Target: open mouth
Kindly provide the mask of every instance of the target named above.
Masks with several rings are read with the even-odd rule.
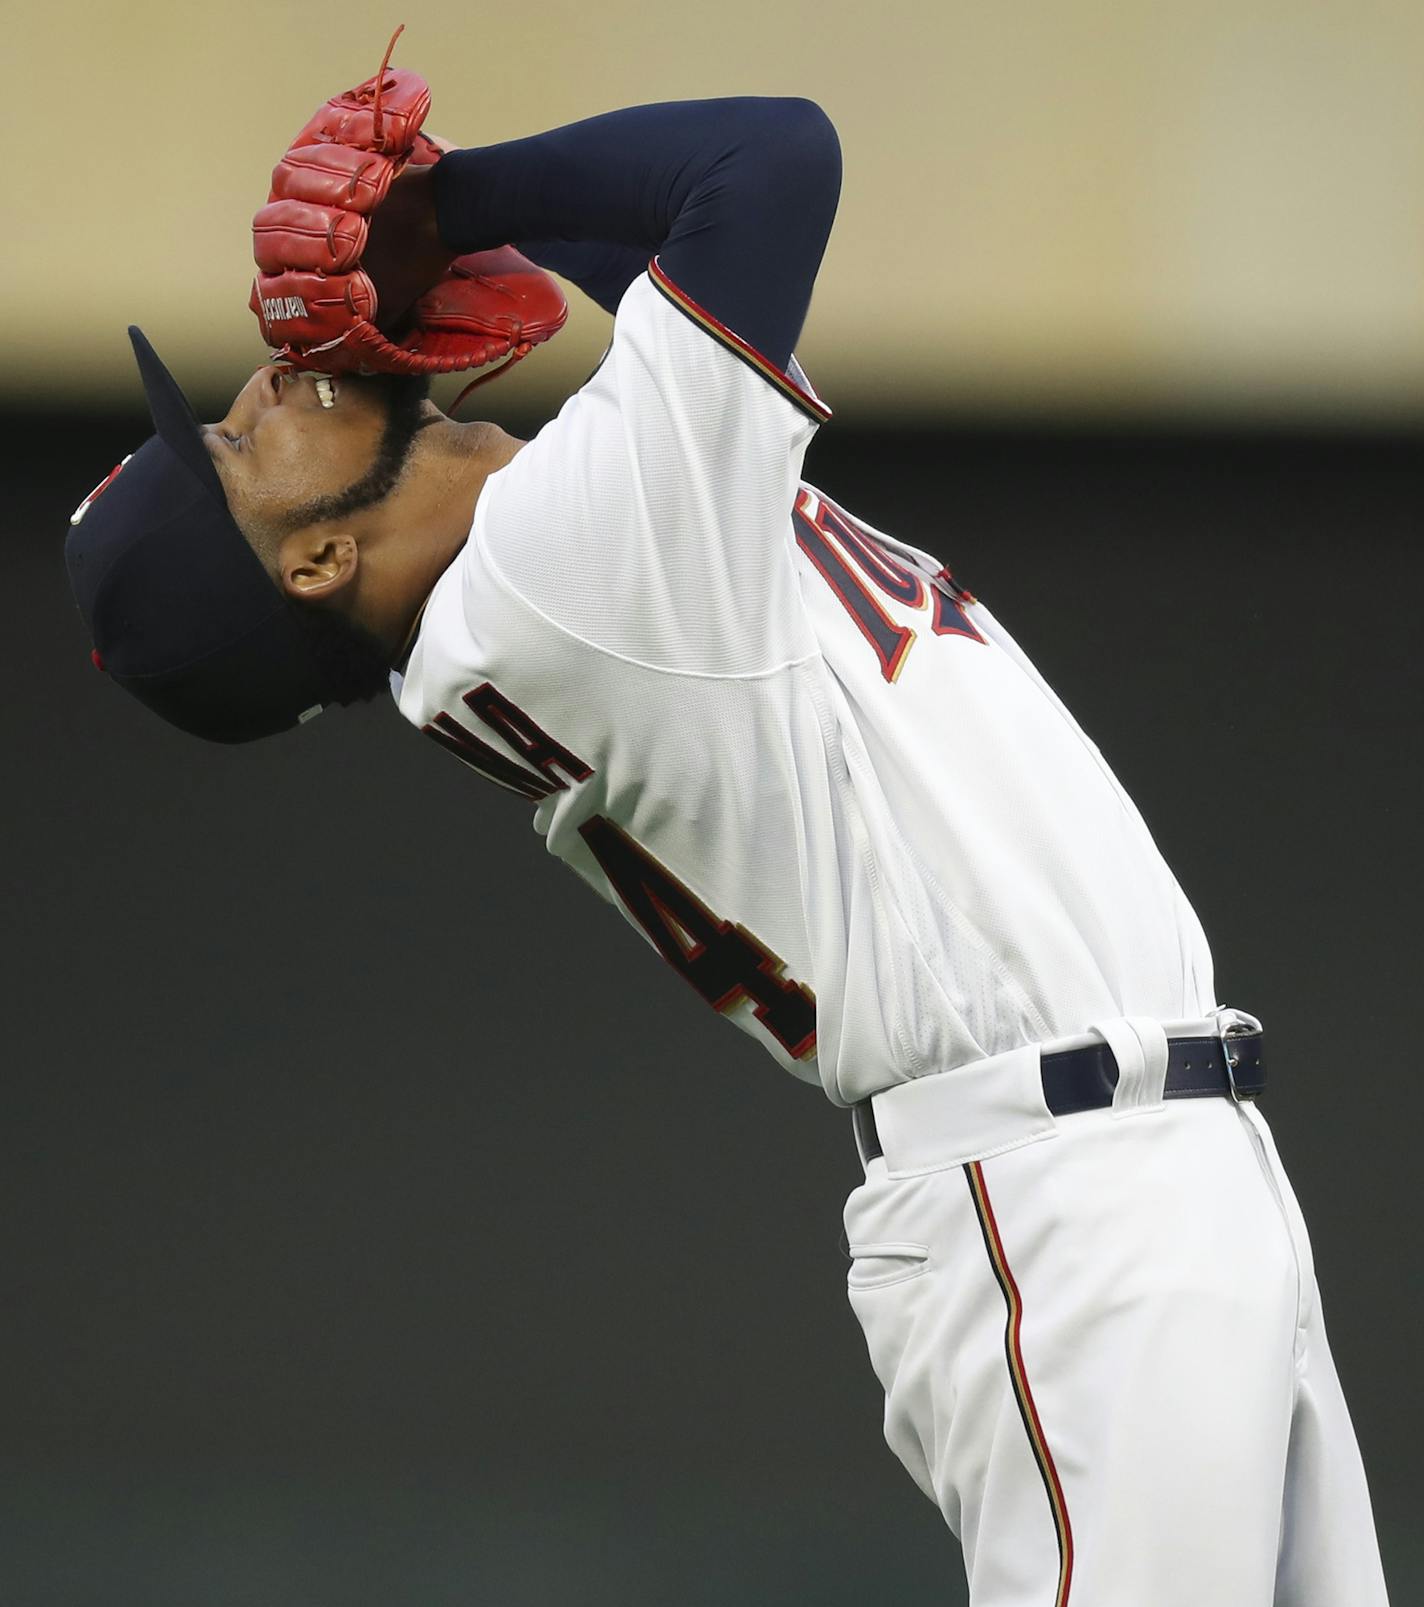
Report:
[[[270,383],[279,400],[282,387],[296,385],[305,377],[311,377],[321,408],[328,409],[334,407],[337,394],[337,384],[334,376],[310,371],[303,371],[291,366],[277,366],[272,374]]]

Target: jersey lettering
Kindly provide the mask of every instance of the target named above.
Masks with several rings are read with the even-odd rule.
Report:
[[[422,727],[422,731],[476,772],[527,800],[537,802],[548,796],[554,789],[544,780],[495,750],[444,711]]]
[[[486,681],[461,699],[474,715],[517,752],[526,764],[518,763],[489,745],[443,710],[421,729],[476,772],[528,800],[538,802],[557,791],[567,790],[568,782],[555,768],[579,783],[590,778],[594,772],[585,762],[550,737],[523,711]]]
[[[752,1002],[754,1016],[794,1060],[813,1055],[816,1042],[815,1000],[810,990],[783,975],[784,963],[742,926],[720,919],[665,867],[610,820],[596,815],[578,829],[624,906],[667,962],[720,1014],[746,999]]]
[[[931,628],[933,635],[957,634],[979,642],[984,640],[965,614],[965,605],[974,602],[972,594],[957,586],[947,568],[928,580],[896,559],[889,550],[846,512],[803,488],[798,494],[794,510],[796,541],[829,585],[877,654],[885,680],[896,681],[917,634],[913,628],[896,622],[865,581],[905,608],[924,609],[928,592],[934,594]]]
[[[961,635],[983,644],[985,639],[966,615],[965,606],[975,601],[973,594],[957,584],[948,568],[942,568],[932,582],[934,593],[934,608],[931,628],[934,635]]]
[[[575,782],[587,781],[594,773],[587,764],[551,738],[520,708],[486,682],[465,696],[463,701],[488,727],[496,732],[546,779],[550,791],[567,789],[567,782],[555,773],[556,766]]]
[[[833,536],[825,504],[817,501],[804,489],[799,492],[794,509],[796,540],[837,596],[877,655],[885,680],[894,682],[917,635],[912,628],[897,624],[847,562]]]
[[[923,606],[926,594],[920,576],[900,563],[862,527],[858,526],[851,516],[823,497],[820,501],[820,520],[822,528],[831,531],[864,573],[885,593],[905,605],[917,609]]]

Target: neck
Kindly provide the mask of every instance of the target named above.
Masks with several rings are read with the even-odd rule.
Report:
[[[489,422],[455,423],[431,406],[432,420],[417,437],[406,472],[390,497],[381,505],[377,523],[362,539],[361,576],[352,610],[353,619],[389,648],[394,663],[403,658],[415,633],[432,588],[467,541],[477,501],[489,477],[510,462],[524,444]]]

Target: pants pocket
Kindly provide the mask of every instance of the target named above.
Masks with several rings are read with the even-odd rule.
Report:
[[[930,1252],[927,1245],[911,1242],[851,1243],[847,1247],[852,1262],[847,1278],[850,1291],[862,1291],[885,1287],[921,1276],[930,1266]]]
[[[849,1302],[862,1330],[871,1366],[885,1395],[883,1430],[886,1442],[929,1499],[936,1500],[931,1473],[931,1450],[921,1434],[926,1422],[924,1393],[926,1382],[920,1366],[906,1366],[906,1352],[912,1344],[927,1292],[934,1284],[926,1275],[932,1261],[923,1245],[881,1244],[852,1245],[853,1264],[847,1279]]]

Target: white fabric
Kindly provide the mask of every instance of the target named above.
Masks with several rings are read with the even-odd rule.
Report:
[[[816,1055],[794,1060],[742,997],[722,1009],[784,1065],[844,1104],[895,1084],[1127,1016],[1200,1017],[1213,1007],[1211,959],[1200,926],[1143,824],[1099,754],[984,605],[968,607],[971,634],[935,634],[927,585],[917,606],[869,588],[888,621],[914,637],[892,682],[846,605],[797,542],[793,506],[800,495],[810,517],[829,518],[827,498],[798,479],[813,423],[789,398],[640,278],[626,292],[601,369],[481,493],[469,543],[434,589],[397,694],[402,714],[421,727],[443,714],[512,759],[518,752],[461,703],[486,681],[594,772],[537,804],[534,820],[552,852],[623,910],[579,828],[596,815],[615,822],[720,921],[747,933],[815,998]],[[860,522],[922,582],[940,563]]]
[[[1048,1607],[1057,1566],[1043,1488],[1006,1376],[1004,1302],[987,1259],[962,1163],[982,1167],[1023,1296],[1022,1343],[1078,1530],[1078,1607],[1266,1607],[1281,1513],[1288,1534],[1279,1602],[1292,1607],[1378,1607],[1363,1481],[1318,1318],[1303,1231],[1249,1113],[1222,1099],[1161,1104],[1166,1024],[1214,1012],[1211,959],[1198,920],[1101,755],[985,606],[938,612],[935,559],[847,517],[799,475],[812,424],[789,397],[641,279],[623,298],[609,354],[595,376],[480,494],[470,540],[431,594],[411,657],[394,687],[404,717],[455,742],[468,762],[529,797],[546,847],[639,926],[603,865],[634,866],[647,939],[785,1067],[847,1104],[873,1094],[887,1152],[847,1206],[852,1296],[887,1394],[889,1440],[965,1541],[976,1607]],[[1069,1041],[1109,1042],[1121,1071],[1113,1109],[1053,1122],[1037,1079],[1040,1049]],[[814,1055],[798,1057],[736,977],[749,955],[757,988],[783,987],[816,1034]],[[854,566],[857,543],[870,567],[899,563],[898,596]],[[839,546],[850,595],[829,583],[826,553]],[[870,596],[877,613],[854,615],[849,595]],[[637,1031],[636,982],[621,1006]]]
[[[1385,1607],[1387,1600],[1361,1461],[1328,1348],[1305,1228],[1263,1120],[1253,1107],[1210,1098],[1171,1102],[1146,1120],[1119,1121],[1110,1109],[1060,1118],[1053,1142],[1024,1144],[981,1163],[984,1188],[1022,1306],[1018,1335],[1029,1393],[1063,1494],[1073,1549],[1068,1607]],[[942,1170],[923,1171],[929,1139],[913,1138],[914,1176],[891,1176],[907,1159],[891,1143],[846,1204],[850,1297],[886,1395],[885,1438],[962,1540],[973,1607],[1047,1607],[1061,1599],[1059,1531],[1006,1363],[1007,1302],[991,1263],[958,1143],[946,1136]]]
[[[1054,1136],[1057,1129],[1044,1097],[1038,1045],[1031,1045],[895,1086],[872,1100],[877,1133],[887,1156],[894,1154],[895,1161],[886,1163],[891,1177],[906,1177],[998,1153]]]

